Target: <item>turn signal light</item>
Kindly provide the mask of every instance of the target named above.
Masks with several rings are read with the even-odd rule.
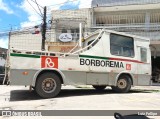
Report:
[[[28,75],[28,72],[22,72],[23,75]]]

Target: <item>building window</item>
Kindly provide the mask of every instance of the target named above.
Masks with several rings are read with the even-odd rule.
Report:
[[[130,37],[114,34],[110,34],[110,51],[112,55],[122,56],[127,57],[134,57],[134,41],[132,37]]]
[[[147,62],[147,49],[145,48],[140,48],[141,56],[141,61],[143,62]]]
[[[62,29],[62,33],[67,33],[67,30],[66,29]]]

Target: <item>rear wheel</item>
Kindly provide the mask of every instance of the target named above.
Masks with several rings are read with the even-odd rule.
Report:
[[[129,92],[129,91],[131,88],[132,83],[131,78],[127,75],[121,75],[118,80],[117,82],[117,86],[112,86],[112,90],[119,93],[125,93]]]
[[[36,83],[35,90],[37,94],[43,98],[50,98],[54,97],[58,95],[61,89],[61,81],[59,76],[53,73],[47,72],[49,73],[45,73],[39,76]]]
[[[94,85],[92,86],[97,90],[103,90],[107,87],[104,85],[105,86]]]

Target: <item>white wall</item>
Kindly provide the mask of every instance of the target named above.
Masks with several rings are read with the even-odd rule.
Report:
[[[42,37],[41,34],[34,34],[30,33],[24,34],[26,33],[22,33],[20,34],[12,34],[10,38],[10,48],[20,49],[31,50],[41,50]]]

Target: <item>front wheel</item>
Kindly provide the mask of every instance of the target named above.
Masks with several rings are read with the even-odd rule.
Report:
[[[118,86],[111,86],[112,90],[119,93],[125,93],[129,92],[129,91],[131,88],[132,83],[131,78],[127,75],[122,75],[118,78],[117,85]]]
[[[93,85],[93,87],[97,90],[103,90],[107,87],[104,85],[104,86]]]
[[[35,90],[37,94],[43,98],[50,98],[54,97],[58,95],[61,89],[61,81],[59,76],[53,73],[47,72],[49,73],[45,73],[39,76],[36,82]]]

